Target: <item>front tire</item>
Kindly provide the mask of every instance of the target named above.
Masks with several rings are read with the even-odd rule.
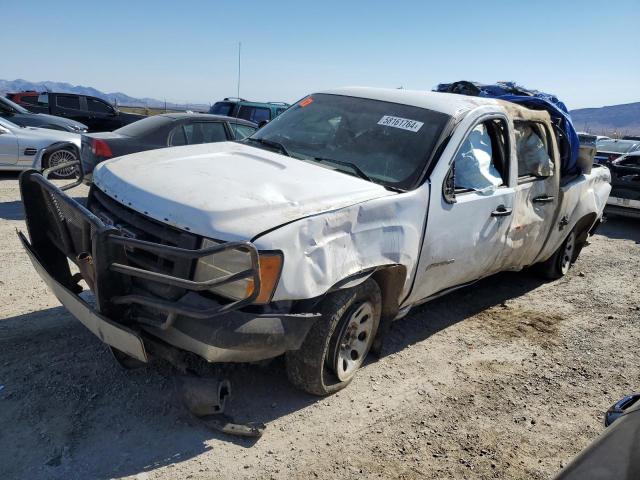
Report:
[[[377,283],[373,279],[369,279],[358,286],[329,294],[322,304],[321,310],[322,316],[312,327],[299,350],[286,352],[286,367],[289,380],[296,387],[314,395],[323,396],[334,393],[346,387],[354,377],[369,352],[379,325],[381,309],[381,294]]]
[[[79,160],[76,152],[69,148],[62,148],[49,153],[43,161],[43,171],[50,168],[66,163]],[[51,174],[50,177],[56,179],[72,179],[76,177],[78,172],[78,166],[71,166],[57,171]]]

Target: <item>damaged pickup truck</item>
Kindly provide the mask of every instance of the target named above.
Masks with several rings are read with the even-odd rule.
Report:
[[[86,205],[81,205],[35,171],[22,173],[20,184],[29,236],[19,235],[38,273],[73,315],[113,349],[145,363],[151,356],[190,352],[212,362],[254,362],[285,354],[287,375],[295,386],[317,395],[329,394],[347,386],[371,349],[378,350],[391,322],[406,315],[412,307],[499,271],[535,266],[550,279],[565,275],[600,220],[610,189],[608,168],[584,165],[581,173],[563,176],[558,143],[563,136],[546,111],[528,109],[506,101],[442,93],[347,87],[306,96],[251,137],[241,141],[170,148],[118,157],[97,166]],[[80,297],[82,278],[95,295],[95,307]]]

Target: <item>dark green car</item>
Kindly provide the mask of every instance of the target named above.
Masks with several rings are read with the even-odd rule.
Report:
[[[257,124],[261,127],[273,119],[288,108],[289,104],[282,102],[253,102],[241,98],[229,97],[217,102],[209,110],[210,114],[241,118]]]

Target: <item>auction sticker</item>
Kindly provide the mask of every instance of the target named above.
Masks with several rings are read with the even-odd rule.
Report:
[[[385,115],[379,120],[378,125],[387,126],[397,128],[414,132],[418,132],[425,123],[413,120],[399,117]]]

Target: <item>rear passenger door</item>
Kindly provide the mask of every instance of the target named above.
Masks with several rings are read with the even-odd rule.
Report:
[[[542,249],[554,222],[559,199],[559,163],[551,131],[546,124],[532,121],[514,121],[515,148],[517,159],[517,185],[515,189],[515,202],[512,227],[510,231],[505,254],[509,268],[516,269],[532,264]]]

